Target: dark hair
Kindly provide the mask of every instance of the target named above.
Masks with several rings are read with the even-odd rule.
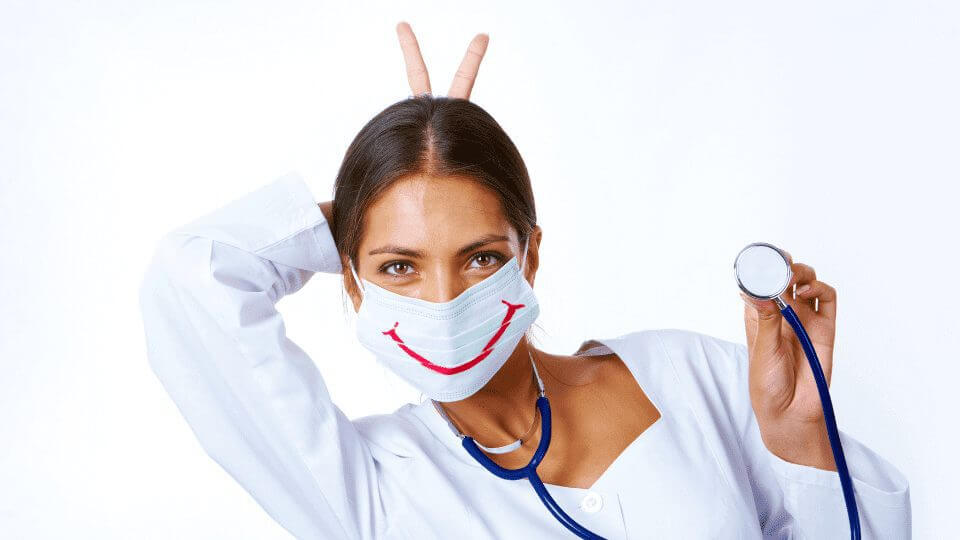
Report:
[[[335,182],[331,230],[338,251],[356,260],[364,214],[368,206],[395,181],[409,175],[455,176],[475,181],[491,189],[500,199],[503,212],[517,231],[522,244],[536,224],[535,204],[527,169],[515,145],[492,116],[479,106],[465,99],[440,96],[417,96],[394,103],[373,117],[360,131],[348,147]]]

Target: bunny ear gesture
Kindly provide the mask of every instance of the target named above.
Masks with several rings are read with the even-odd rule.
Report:
[[[408,80],[413,96],[417,96],[432,93],[428,72],[421,53],[418,42],[408,22],[403,21],[397,24],[396,30],[404,58]],[[469,99],[470,94],[489,41],[489,36],[484,33],[476,35],[470,43],[463,59],[455,75],[447,97]]]
[[[405,22],[399,22],[396,29],[401,48],[404,58],[409,85],[414,96],[432,92],[429,77],[417,40],[409,24]]]
[[[468,99],[472,90],[473,85],[478,72],[481,61],[486,51],[489,40],[489,35],[482,33],[476,35],[470,43],[451,84],[448,94],[449,97],[454,97]]]

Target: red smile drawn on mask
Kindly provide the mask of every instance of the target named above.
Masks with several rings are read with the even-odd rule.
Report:
[[[507,312],[502,322],[498,331],[488,342],[485,346],[483,352],[478,355],[471,360],[465,363],[452,368],[441,366],[433,363],[408,347],[398,335],[396,329],[400,321],[395,322],[394,327],[391,329],[382,333],[391,337],[403,351],[421,363],[424,367],[445,375],[451,375],[460,373],[474,366],[484,359],[492,352],[494,344],[498,341],[508,327],[515,312],[519,309],[525,307],[525,304],[511,304],[505,300],[501,300],[508,308]]]

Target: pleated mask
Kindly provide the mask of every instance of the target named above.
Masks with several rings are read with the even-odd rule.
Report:
[[[355,282],[361,285],[362,301],[358,314],[356,329],[359,341],[374,354],[378,361],[424,394],[437,401],[457,401],[470,396],[483,387],[504,364],[540,313],[537,299],[514,256],[488,277],[462,291],[457,297],[445,302],[433,302],[392,292],[358,276],[350,259],[349,266]],[[523,252],[524,265],[529,244],[528,236]]]

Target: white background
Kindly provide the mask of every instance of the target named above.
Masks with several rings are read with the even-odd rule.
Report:
[[[758,239],[783,247],[839,291],[838,334],[831,391],[841,427],[902,469],[911,482],[915,538],[950,537],[956,522],[958,374],[957,231],[960,9],[950,1],[717,2],[686,0],[533,6],[524,2],[426,3],[140,1],[50,2],[2,0],[0,4],[0,505],[0,537],[9,538],[279,538],[289,537],[202,449],[148,367],[136,288],[160,235],[292,170],[303,174],[319,200],[330,199],[335,175],[349,141],[371,116],[409,94],[394,25],[408,20],[419,38],[436,94],[444,95],[470,39],[478,32],[490,33],[490,45],[471,99],[495,116],[517,144],[530,170],[544,235],[536,287],[540,300],[539,345],[552,353],[571,353],[585,339],[649,328],[686,328],[745,343],[742,303],[731,272],[738,249]],[[351,417],[391,411],[420,394],[399,384],[356,341],[338,277],[318,274],[301,292],[281,301],[289,335],[317,361],[336,403]]]

